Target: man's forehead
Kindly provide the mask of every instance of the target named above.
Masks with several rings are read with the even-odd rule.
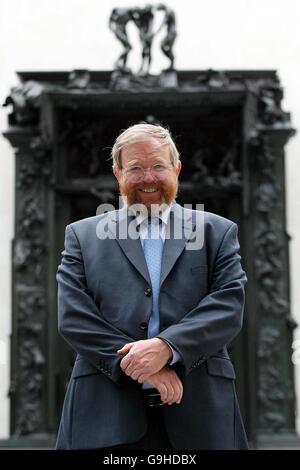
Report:
[[[152,157],[162,158],[163,159],[169,156],[169,151],[168,147],[157,140],[150,141],[149,140],[145,141],[135,142],[124,146],[122,150],[121,155],[127,158]]]
[[[124,145],[123,150],[127,150],[125,149],[132,150],[143,150],[143,149],[151,151],[160,151],[166,147],[166,145],[156,138],[150,137],[142,139],[130,142],[128,144]]]

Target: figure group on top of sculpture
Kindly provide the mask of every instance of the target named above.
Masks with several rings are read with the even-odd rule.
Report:
[[[148,4],[144,7],[120,8],[114,8],[110,16],[109,23],[109,27],[123,46],[123,50],[121,54],[118,58],[115,64],[116,69],[125,72],[131,72],[127,65],[128,54],[133,49],[128,37],[127,26],[131,21],[138,28],[142,49],[142,59],[138,74],[141,75],[148,75],[152,59],[151,49],[154,37],[163,30],[166,31],[160,44],[160,47],[165,56],[169,59],[170,64],[167,70],[174,70],[174,59],[173,46],[177,35],[176,26],[176,20],[174,11],[168,7],[162,4],[154,6]],[[153,30],[155,15],[159,11],[163,12],[163,20],[156,31]]]

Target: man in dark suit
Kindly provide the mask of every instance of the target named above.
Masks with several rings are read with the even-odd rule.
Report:
[[[181,165],[176,147],[168,131],[160,126],[138,124],[129,128],[118,137],[112,150],[113,169],[126,205],[121,209],[72,223],[66,228],[65,249],[57,274],[59,331],[78,354],[66,394],[57,441],[57,449],[95,449],[99,448],[134,449],[246,449],[247,443],[234,386],[235,372],[226,348],[241,329],[243,315],[245,274],[241,266],[236,223],[215,214],[183,208],[175,202]]]

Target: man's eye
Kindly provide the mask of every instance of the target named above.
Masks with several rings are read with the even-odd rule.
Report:
[[[130,172],[138,172],[142,169],[140,167],[136,166],[134,167],[132,167],[127,170]]]
[[[153,165],[153,170],[156,171],[164,171],[166,167],[160,163],[155,164],[157,165]]]

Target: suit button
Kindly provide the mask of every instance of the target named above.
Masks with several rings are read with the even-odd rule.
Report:
[[[142,322],[140,325],[140,329],[142,330],[146,330],[148,326],[149,325],[145,322]]]
[[[151,296],[152,292],[152,291],[150,287],[148,287],[144,292],[146,296]]]

